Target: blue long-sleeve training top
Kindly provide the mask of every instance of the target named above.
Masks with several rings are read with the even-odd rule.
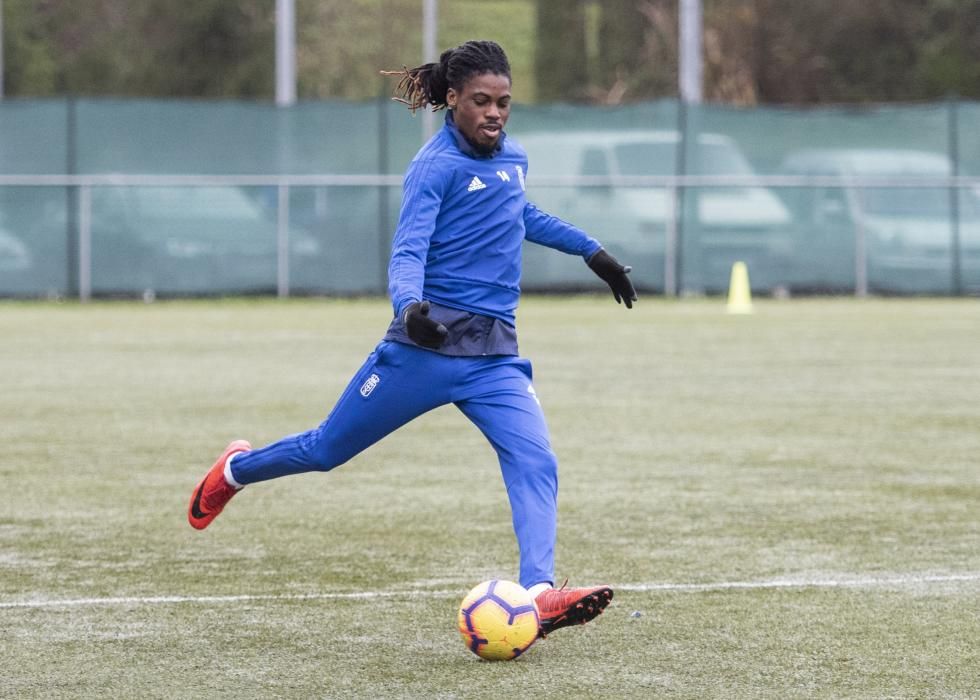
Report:
[[[390,295],[397,322],[408,304],[425,299],[439,305],[494,318],[513,326],[520,293],[521,246],[524,239],[587,259],[601,247],[599,242],[577,227],[539,210],[526,199],[527,156],[521,146],[503,134],[494,155],[480,157],[458,130],[449,111],[444,127],[427,142],[412,161],[405,176],[403,200],[388,270]]]

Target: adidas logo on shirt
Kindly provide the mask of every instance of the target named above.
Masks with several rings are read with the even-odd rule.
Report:
[[[477,176],[474,176],[471,181],[468,187],[468,192],[472,192],[486,188],[486,184],[481,181]]]

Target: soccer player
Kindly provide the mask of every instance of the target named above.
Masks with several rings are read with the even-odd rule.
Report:
[[[583,231],[538,209],[526,199],[527,155],[504,131],[511,107],[510,65],[502,48],[491,41],[471,41],[443,53],[438,61],[391,74],[403,76],[395,92],[413,111],[426,105],[447,110],[444,127],[424,145],[410,164],[404,182],[403,200],[388,269],[393,318],[386,334],[357,373],[320,426],[255,450],[244,439],[231,442],[191,494],[188,517],[192,527],[205,529],[234,495],[247,485],[296,473],[332,470],[415,417],[447,403],[454,403],[487,437],[499,458],[520,553],[520,583],[532,593],[539,609],[542,636],[567,625],[587,622],[602,612],[614,595],[610,586],[554,589],[554,551],[556,536],[557,463],[541,408],[531,383],[531,363],[519,356],[515,323],[521,268],[521,247],[524,239],[584,258],[589,267],[611,287],[614,297],[629,309],[637,298],[626,268]]]

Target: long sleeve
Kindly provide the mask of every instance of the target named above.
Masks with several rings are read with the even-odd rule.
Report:
[[[542,211],[528,201],[524,209],[525,238],[531,242],[550,247],[569,254],[582,256],[587,259],[601,248],[601,244],[595,239],[589,236],[585,232],[569,223]]]
[[[422,299],[426,260],[432,235],[435,229],[443,198],[445,185],[431,159],[413,161],[406,175],[403,190],[403,199],[397,228],[393,239],[392,252],[388,268],[388,288],[395,315],[399,315],[407,304]]]

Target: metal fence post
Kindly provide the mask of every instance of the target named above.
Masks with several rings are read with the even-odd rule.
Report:
[[[92,241],[91,218],[91,186],[82,184],[79,188],[78,207],[78,284],[79,300],[84,303],[91,299],[92,289]]]
[[[438,62],[439,56],[437,45],[439,12],[438,7],[438,0],[423,0],[423,63]],[[426,142],[436,132],[436,124],[435,113],[429,105],[422,109],[423,136],[422,141]]]
[[[869,264],[867,250],[866,232],[862,217],[857,217],[855,229],[855,295],[860,298],[867,297],[869,289]],[[858,198],[860,210],[864,210],[865,189],[859,187],[854,195]]]
[[[678,212],[679,200],[677,184],[667,188],[667,197],[669,213],[666,222],[664,258],[664,292],[666,296],[676,297],[678,292],[676,275],[677,269]]]
[[[4,82],[3,78],[4,74],[4,64],[3,25],[3,0],[0,0],[0,100],[2,100],[4,96]]]
[[[275,7],[275,98],[277,106],[286,106],[293,105],[296,101],[296,21],[295,0],[276,0]]]
[[[962,295],[961,240],[961,234],[960,191],[955,182],[959,174],[959,134],[957,98],[952,96],[948,101],[947,107],[948,115],[948,139],[951,168],[950,174],[953,179],[949,188],[951,227],[951,273],[952,293],[957,296]]]
[[[685,257],[682,249],[684,245],[685,207],[686,186],[682,181],[688,170],[687,149],[692,130],[690,122],[689,105],[685,100],[679,100],[677,110],[677,127],[678,137],[675,152],[674,173],[673,202],[672,232],[673,244],[673,272],[674,294],[678,294],[684,289],[684,271]],[[697,130],[694,130],[696,139]]]
[[[289,199],[290,189],[288,185],[280,183],[277,188],[277,293],[280,298],[288,297],[290,288],[289,271],[289,221],[290,217],[289,206]]]
[[[66,260],[66,293],[70,296],[80,292],[78,274],[80,263],[77,257],[79,247],[77,218],[79,209],[78,188],[69,180],[65,187]],[[74,96],[68,95],[65,104],[65,135],[66,149],[65,174],[70,178],[77,173],[78,150],[77,145],[77,102]]]
[[[383,183],[377,188],[378,200],[377,220],[378,224],[378,286],[374,291],[384,294],[386,290],[388,258],[390,253],[391,241],[391,233],[389,229],[390,210],[389,205],[389,187]],[[381,93],[377,102],[378,154],[377,168],[380,175],[388,175],[390,143],[388,112],[388,100],[385,94]]]

